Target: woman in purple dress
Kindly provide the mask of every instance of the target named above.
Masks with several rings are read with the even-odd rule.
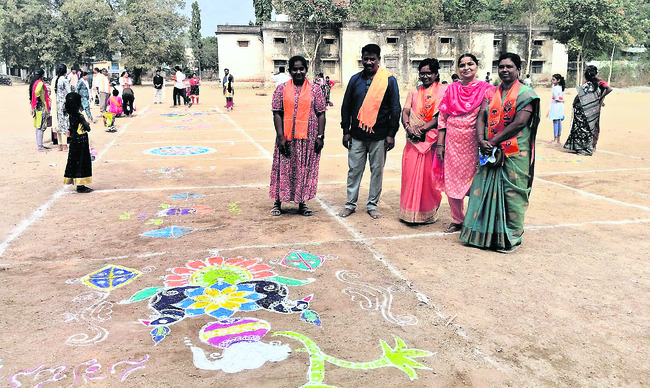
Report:
[[[278,85],[273,95],[272,106],[274,126],[276,131],[276,141],[271,175],[269,197],[275,201],[270,213],[274,216],[282,215],[281,203],[286,202],[299,203],[298,213],[304,216],[310,216],[314,213],[308,208],[306,202],[316,196],[317,189],[320,154],[324,144],[325,116],[326,104],[320,86],[310,84],[306,76],[307,62],[303,56],[294,56],[289,61],[289,72],[292,79],[282,84]]]

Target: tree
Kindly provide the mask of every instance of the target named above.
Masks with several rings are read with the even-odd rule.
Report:
[[[555,29],[554,38],[560,42],[566,44],[570,55],[576,55],[578,64],[578,76],[576,77],[577,85],[581,84],[584,62],[610,50],[615,45],[627,38],[630,27],[629,21],[625,17],[624,0],[551,0],[551,8],[556,15],[571,15],[571,17],[558,17],[553,19],[551,23]]]
[[[24,66],[30,68],[53,65],[58,58],[56,43],[49,33],[56,28],[56,22],[54,18],[54,9],[48,0],[6,0],[0,3],[0,54],[9,66]]]
[[[106,1],[100,0],[66,0],[59,9],[59,21],[56,31],[60,58],[65,61],[72,61],[76,63],[82,63],[92,57],[106,59],[111,57],[111,42],[108,37],[116,21],[116,15]],[[92,12],[85,12],[83,17],[79,17],[79,9],[92,9]]]
[[[435,1],[427,0],[413,0],[405,2],[396,2],[393,0],[358,0],[353,3],[350,12],[350,17],[355,19],[365,24],[374,26],[385,25],[396,25],[406,30],[416,28],[429,29],[436,25],[440,15],[440,3]]]
[[[273,9],[272,4],[272,0],[253,0],[254,7],[256,20],[254,25],[261,25],[265,21],[271,21],[272,9]]]
[[[304,52],[311,64],[310,69],[311,75],[317,71],[316,58],[323,39],[323,33],[325,29],[335,23],[339,23],[347,18],[350,5],[347,0],[280,0],[280,5],[279,9],[289,14],[292,20],[299,23],[301,27],[302,39],[302,47]],[[307,34],[308,26],[314,33],[314,39],[313,46],[309,45]]]
[[[115,42],[114,51],[121,52],[123,65],[134,68],[135,78],[142,68],[155,67],[163,63],[172,64],[186,64],[185,47],[185,34],[184,30],[188,23],[188,19],[176,11],[184,6],[184,0],[120,0],[116,9],[118,13],[118,20],[115,27],[107,38]]]
[[[455,24],[460,27],[463,26],[467,28],[469,32],[469,44],[468,48],[471,53],[473,46],[473,40],[472,27],[479,19],[479,17],[486,6],[485,0],[444,0],[443,5],[443,12],[444,20]]]
[[[210,36],[202,39],[203,51],[202,70],[206,70],[209,69],[213,70],[218,68],[218,47],[217,40],[216,36]]]
[[[194,58],[196,63],[196,67],[200,73],[201,68],[202,58],[202,42],[200,30],[201,30],[201,19],[199,6],[197,1],[192,2],[192,10],[190,27],[189,31],[190,35],[190,40]]]

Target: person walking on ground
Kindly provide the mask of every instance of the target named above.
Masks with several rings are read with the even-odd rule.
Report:
[[[88,133],[91,129],[89,124],[81,114],[82,100],[81,96],[77,93],[72,92],[67,95],[64,104],[68,114],[70,133],[70,148],[64,175],[63,183],[76,185],[76,191],[79,193],[88,193],[94,190],[85,185],[92,183],[92,164],[89,144]]]
[[[157,69],[153,78],[154,96],[154,104],[162,104],[164,99],[165,78],[160,75],[160,71],[161,70]]]
[[[190,87],[190,97],[193,104],[197,104],[199,103],[200,83],[201,85],[200,80],[197,74],[195,72],[192,77],[189,81]]]
[[[325,95],[327,106],[333,106],[333,104],[330,99],[331,95],[331,89],[334,85],[334,82],[330,80],[330,77],[328,76],[325,77],[326,89],[326,95]]]
[[[442,164],[437,158],[434,146],[438,137],[437,125],[438,121],[438,110],[447,86],[439,84],[439,62],[431,57],[421,61],[418,66],[419,76],[422,85],[412,89],[408,94],[402,112],[402,123],[407,133],[407,139],[402,158],[402,172],[400,202],[400,219],[406,223],[419,224],[434,223],[437,219],[437,212],[441,201],[442,173]]]
[[[76,69],[75,67],[72,67],[69,75],[69,79],[71,88],[73,91],[77,90],[78,83],[80,78],[80,75],[81,71]]]
[[[605,81],[601,80],[597,77],[597,67],[590,65],[585,70],[585,83],[578,88],[578,94],[575,98],[573,104],[573,117],[570,135],[563,147],[576,153],[591,156],[595,151],[599,136],[600,128],[599,124],[601,107],[604,107],[604,98],[613,90]]]
[[[526,78],[523,80],[523,84],[526,86],[532,87],[532,81],[530,77],[530,74],[527,74]]]
[[[65,64],[58,64],[56,70],[55,91],[57,111],[57,140],[59,148],[59,151],[68,151],[67,139],[67,135],[69,131],[69,118],[65,108],[66,95],[71,92],[71,89],[69,81],[67,77],[67,68]]]
[[[371,175],[369,194],[366,207],[368,213],[373,220],[382,216],[377,209],[382,189],[383,173],[387,152],[394,148],[395,142],[394,138],[399,129],[399,123],[401,110],[398,83],[393,75],[380,66],[381,50],[377,44],[368,44],[361,49],[364,70],[352,76],[346,89],[341,109],[341,126],[343,131],[342,144],[348,151],[347,201],[343,210],[339,213],[339,217],[348,217],[356,211],[359,190],[367,159],[369,160]]]
[[[111,90],[110,82],[108,76],[108,72],[104,67],[99,74],[98,72],[93,78],[93,88],[96,88],[97,93],[99,97],[99,104],[100,112],[102,113],[106,112],[107,103]],[[97,68],[94,70],[98,70]]]
[[[280,67],[278,73],[274,75],[270,78],[275,82],[276,86],[276,87],[290,80],[291,78],[292,77],[287,74],[286,75],[285,69],[284,67]]]
[[[181,105],[181,98],[184,102],[184,105],[188,105],[190,108],[192,105],[187,96],[186,88],[185,83],[186,76],[181,70],[180,66],[175,66],[176,73],[174,78],[175,80],[173,94],[173,106],[175,107]]]
[[[326,119],[325,115],[326,107],[322,91],[318,85],[310,84],[306,76],[308,68],[306,59],[301,56],[295,56],[289,59],[289,71],[292,79],[282,84],[278,85],[273,95],[272,104],[274,126],[276,131],[276,138],[270,183],[269,197],[275,201],[270,214],[278,217],[282,212],[281,203],[293,202],[299,204],[298,213],[304,216],[311,216],[314,212],[307,207],[307,201],[315,197],[317,190],[320,154],[324,144],[324,135]]]
[[[453,82],[447,89],[439,108],[440,112],[438,119],[437,157],[443,162],[444,176],[444,191],[448,198],[452,221],[444,231],[446,233],[453,233],[460,230],[464,219],[464,199],[467,194],[476,170],[478,159],[478,143],[475,130],[476,120],[482,103],[488,90],[495,89],[490,84],[476,79],[478,60],[473,54],[468,53],[460,56],[457,62],[457,66],[460,82]]]
[[[540,121],[540,100],[531,87],[521,84],[518,79],[521,66],[520,56],[513,53],[504,53],[498,59],[498,74],[502,82],[496,91],[491,90],[482,105],[476,124],[476,135],[479,139],[479,148],[482,155],[481,164],[471,186],[467,213],[461,230],[460,239],[469,245],[494,250],[503,253],[511,253],[520,247],[524,230],[524,215],[528,205],[534,174],[535,153],[534,146],[538,125]]]
[[[561,129],[561,124],[564,119],[564,99],[565,81],[563,76],[559,74],[554,74],[551,79],[552,85],[552,97],[548,117],[553,122],[554,134],[554,139],[549,143],[560,145]]]
[[[47,128],[48,117],[50,116],[50,105],[51,101],[47,87],[43,81],[44,72],[43,69],[36,69],[30,86],[29,93],[31,109],[31,114],[33,118],[33,123],[35,128],[36,140],[38,151],[48,151],[50,148],[43,146],[43,139],[44,133]]]
[[[81,96],[81,100],[82,106],[89,120],[94,123],[97,120],[94,120],[91,112],[89,99],[90,97],[90,91],[91,89],[88,83],[88,73],[83,71],[79,73],[81,77],[77,85],[76,92]]]
[[[232,110],[234,107],[234,78],[227,67],[224,71],[224,77],[222,82],[223,88],[223,93],[226,99],[226,106],[225,106],[227,110]]]

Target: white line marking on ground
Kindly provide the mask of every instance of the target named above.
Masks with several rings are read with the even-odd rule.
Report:
[[[24,233],[26,229],[42,217],[47,211],[61,196],[67,192],[69,187],[65,186],[58,190],[42,205],[28,217],[24,219],[14,228],[12,230],[8,236],[0,245],[0,258],[2,256],[12,241]],[[131,123],[131,121],[120,130],[115,138],[96,156],[96,160],[99,160],[116,141],[118,137],[122,134]],[[148,105],[143,109],[142,114],[146,112],[149,107]]]
[[[649,158],[632,155],[625,154],[617,152],[609,151],[600,149],[599,148],[597,152],[619,156],[635,159],[642,160],[650,160]]]
[[[67,190],[67,186],[64,186],[53,194],[50,198],[28,217],[24,219],[12,230],[7,238],[0,245],[0,256],[1,258],[10,243],[15,239],[24,233],[25,230],[44,215],[47,211]]]
[[[96,157],[96,161],[102,158],[105,153],[115,144],[119,137],[121,137],[126,129],[130,126],[133,121],[130,121],[120,129],[117,133],[117,134],[113,139]],[[149,108],[148,104],[136,118],[141,116],[145,114]]]
[[[233,120],[224,112],[215,105],[215,109],[220,113],[227,117],[228,121],[235,126],[237,130],[247,138],[249,142],[260,150],[262,154],[267,156],[268,158],[272,159],[273,155],[267,150],[263,147],[245,131]]]
[[[171,142],[184,143],[182,144],[188,143],[187,139],[180,140],[165,140],[161,141],[141,142],[122,142],[121,145],[148,145],[163,144],[167,144]],[[250,142],[246,140],[225,140],[200,140],[192,141],[192,143],[222,143],[229,144],[246,143]],[[271,140],[265,140],[259,142],[271,142]]]
[[[623,206],[632,207],[646,211],[650,211],[650,207],[625,202],[621,201],[611,198],[589,192],[566,185],[559,183],[547,180],[540,178],[535,179],[544,183],[553,185],[582,194],[584,196],[621,205]]]
[[[218,256],[222,252],[252,249],[269,249],[281,247],[298,247],[317,246],[334,243],[362,243],[372,241],[385,241],[415,239],[420,239],[430,237],[442,237],[450,235],[442,232],[429,232],[427,233],[418,233],[388,236],[384,236],[353,238],[344,238],[316,241],[265,244],[251,245],[245,245],[221,248],[213,248],[202,250],[184,250],[183,252],[187,254],[207,254],[211,256]],[[604,220],[579,223],[572,223],[552,225],[534,225],[525,227],[525,231],[540,231],[552,229],[567,228],[577,228],[595,225],[626,225],[650,223],[650,218],[642,219],[612,220]],[[89,258],[85,257],[66,259],[70,261],[97,262],[123,260],[131,258],[145,258],[170,254],[165,250],[164,252],[150,252],[134,255],[126,255],[98,258]],[[0,267],[8,267],[18,265],[26,265],[50,263],[59,263],[55,260],[49,260],[29,261],[22,260],[15,262],[10,262],[0,263]]]
[[[540,176],[563,175],[573,175],[595,173],[620,172],[646,171],[650,169],[650,167],[642,167],[640,168],[622,168],[614,169],[592,170],[580,170],[566,171],[552,172],[536,173],[536,176]]]

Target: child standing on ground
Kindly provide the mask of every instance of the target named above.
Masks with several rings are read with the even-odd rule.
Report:
[[[193,105],[194,103],[198,104],[199,102],[199,94],[200,90],[199,88],[200,84],[200,80],[197,74],[195,72],[192,77],[189,81],[190,85],[190,93],[189,97],[191,98]]]
[[[73,92],[66,95],[64,108],[67,112],[70,126],[68,158],[64,175],[63,184],[73,184],[77,186],[76,191],[79,193],[88,193],[94,190],[84,185],[92,183],[92,171],[91,156],[89,146],[88,133],[91,129],[89,124],[85,119],[81,113],[82,103],[82,99],[80,94]]]
[[[109,106],[107,112],[104,113],[104,126],[108,127],[107,132],[116,132],[115,125],[115,118],[123,113],[122,106],[122,100],[119,96],[119,91],[116,89],[114,89],[112,95],[108,100],[108,104]]]
[[[549,144],[560,144],[561,130],[561,122],[564,118],[564,99],[565,79],[559,74],[554,74],[551,79],[552,87],[552,99],[548,116],[549,120],[553,120],[554,138]]]
[[[89,102],[90,97],[91,89],[90,85],[88,81],[88,73],[82,70],[80,73],[81,78],[78,81],[76,91],[81,97],[82,107],[86,114],[89,120],[91,120],[93,123],[97,121],[93,119],[90,107],[90,100]]]

